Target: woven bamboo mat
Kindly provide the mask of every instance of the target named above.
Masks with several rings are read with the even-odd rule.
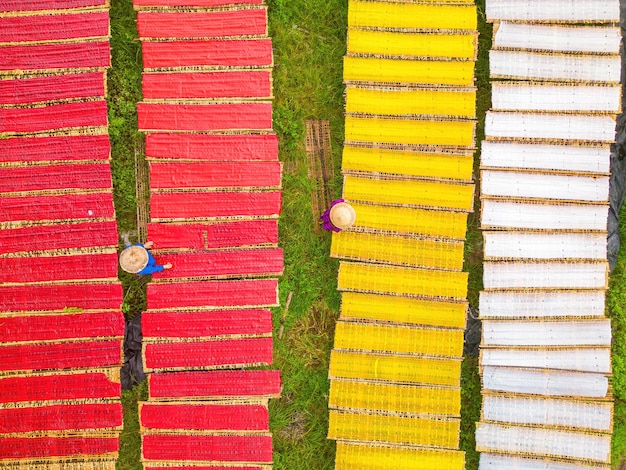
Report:
[[[309,179],[313,181],[314,187],[311,192],[311,196],[314,225],[315,231],[319,233],[321,229],[319,221],[322,214],[330,205],[332,200],[331,186],[331,182],[334,176],[334,166],[332,155],[330,128],[329,121],[317,120],[308,120],[306,123],[306,131],[305,146],[307,154],[308,170]]]

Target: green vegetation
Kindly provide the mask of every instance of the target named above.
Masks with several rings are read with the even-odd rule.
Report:
[[[310,195],[312,186],[307,174],[307,162],[304,144],[306,119],[330,120],[334,164],[336,178],[332,183],[333,195],[339,198],[341,191],[340,162],[344,131],[343,116],[342,58],[345,52],[347,2],[340,0],[268,0],[270,25],[269,30],[275,51],[274,88],[274,127],[280,140],[280,158],[284,163],[283,192],[283,208],[279,224],[280,244],[285,252],[285,273],[280,282],[281,305],[285,305],[289,291],[294,293],[286,318],[283,339],[277,336],[282,310],[275,311],[275,367],[281,370],[284,385],[282,398],[271,402],[271,427],[274,437],[275,469],[311,470],[334,469],[334,443],[326,439],[328,415],[327,407],[329,383],[327,378],[330,352],[333,342],[334,325],[339,309],[339,296],[336,290],[337,261],[329,259],[330,235],[315,234]]]
[[[280,159],[284,163],[283,206],[280,222],[280,244],[285,251],[285,273],[280,282],[280,298],[283,308],[290,291],[294,294],[286,316],[282,338],[277,337],[284,308],[275,310],[275,367],[281,370],[283,381],[283,397],[270,403],[271,429],[274,436],[276,470],[329,470],[334,468],[334,443],[326,438],[328,423],[328,368],[340,298],[336,288],[337,261],[329,259],[330,235],[314,233],[310,193],[313,188],[307,174],[307,161],[304,147],[305,121],[309,119],[330,120],[335,174],[331,186],[334,197],[341,195],[340,162],[344,131],[344,104],[342,78],[342,60],[346,45],[347,0],[268,0],[270,31],[274,48],[274,127],[280,138]],[[136,102],[141,101],[141,52],[131,0],[111,0],[112,41],[112,67],[108,73],[109,113],[115,203],[120,234],[129,233],[133,242],[136,238],[135,157],[143,159],[143,137],[137,130]],[[614,324],[614,388],[615,398],[614,469],[619,465],[626,454],[626,292],[626,249],[622,249],[612,276],[607,308]],[[475,470],[478,466],[474,435],[475,423],[479,419],[481,400],[477,358],[471,357],[464,361],[462,369],[462,406],[461,447],[466,453],[466,469]],[[141,469],[137,401],[147,398],[146,383],[122,393],[125,417],[118,470]],[[479,0],[479,53],[476,68],[478,128],[477,146],[484,137],[484,115],[490,104],[488,53],[491,43],[492,27],[484,21],[484,0]],[[469,216],[464,269],[470,273],[469,302],[476,307],[482,284],[482,237],[479,230],[479,201],[477,187],[475,212]],[[121,273],[125,290],[124,313],[129,320],[145,308],[145,290],[136,277]],[[622,239],[626,240],[626,228],[622,227]],[[476,162],[477,178],[479,147]],[[624,211],[620,220],[626,220]]]

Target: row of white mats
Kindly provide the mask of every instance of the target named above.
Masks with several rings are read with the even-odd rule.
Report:
[[[593,22],[616,23],[620,21],[620,0],[591,0],[587,1],[565,0],[488,0],[486,4],[486,12],[487,20],[491,22],[507,20],[511,21],[546,22],[589,23]]]
[[[487,115],[486,134],[492,140],[540,139],[559,140],[561,145],[488,141],[483,143],[482,170],[482,228],[524,230],[594,230],[598,233],[485,232],[485,290],[480,295],[480,310],[483,321],[481,364],[483,383],[483,411],[476,433],[481,470],[581,470],[605,468],[610,460],[612,403],[608,401],[580,401],[579,396],[592,400],[609,396],[611,322],[603,317],[607,276],[606,253],[606,203],[608,192],[609,148],[605,145],[579,146],[578,141],[613,142],[616,123],[611,116],[588,113],[620,113],[621,107],[619,44],[621,36],[619,28],[528,24],[502,22],[496,26],[490,61],[492,78],[545,81],[541,83],[492,83],[493,110]],[[489,21],[619,22],[619,2],[599,0],[589,2],[518,0],[487,0],[487,16]]]
[[[585,82],[620,83],[621,59],[619,53],[621,37],[620,29],[615,26],[575,26],[520,24],[503,22],[497,25],[490,54],[490,72],[492,78],[514,78],[526,80],[540,80],[566,82]]]

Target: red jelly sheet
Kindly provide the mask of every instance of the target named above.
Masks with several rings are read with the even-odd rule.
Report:
[[[176,7],[183,6],[202,6],[206,7],[225,6],[235,4],[261,4],[264,0],[133,0],[134,6],[172,6]]]
[[[107,254],[88,254],[68,256],[54,256],[20,257],[0,258],[0,282],[13,283],[19,283],[53,281],[117,278],[117,253]]]
[[[79,404],[13,408],[0,408],[0,433],[15,433],[45,431],[100,430],[120,427],[122,423],[122,403],[111,403],[103,404]]]
[[[231,135],[155,133],[146,136],[146,155],[150,158],[185,159],[213,161],[236,161],[253,160],[278,161],[278,142],[276,134],[249,134]]]
[[[199,189],[206,188],[265,187],[280,188],[281,182],[282,163],[278,162],[212,162],[208,163],[200,162],[163,163],[152,161],[150,165],[150,188],[156,190],[160,189],[195,188]],[[0,172],[0,189],[3,176]]]
[[[15,133],[37,132],[51,130],[84,127],[107,126],[107,105],[105,100],[98,101],[63,103],[31,108],[0,108],[0,132]]]
[[[249,338],[211,341],[185,342],[150,343],[144,345],[144,364],[147,369],[184,369],[222,367],[255,365],[260,364],[268,365],[272,363],[272,351],[273,345],[272,338]]]
[[[185,338],[236,335],[250,335],[267,334],[272,332],[272,315],[270,310],[245,310],[224,310],[193,312],[178,311],[174,312],[147,312],[142,315],[142,334],[144,338]]]
[[[108,4],[108,0],[0,0],[0,11],[8,12],[13,11],[26,11],[67,9],[98,6],[105,6]]]
[[[218,37],[267,35],[267,21],[265,9],[242,9],[240,10],[201,12],[139,12],[137,16],[138,33],[141,38],[205,38]]]
[[[199,131],[218,130],[247,130],[251,129],[270,130],[272,126],[272,103],[231,103],[186,105],[182,104],[172,104],[138,103],[138,125],[140,131],[177,130]]]
[[[199,66],[216,66],[241,67],[248,66],[265,67],[273,65],[271,39],[238,39],[236,40],[199,40],[156,42],[143,42],[142,47],[143,64],[145,69]]]
[[[113,208],[113,199],[111,191],[102,193],[80,194],[69,194],[53,196],[30,196],[0,197],[0,222],[13,221],[31,221],[81,219],[92,219],[111,218],[115,216]]]
[[[269,414],[267,408],[261,405],[233,405],[211,404],[161,404],[145,403],[141,405],[140,416],[140,423],[144,428],[157,429],[168,429],[226,431],[269,431]]]
[[[93,372],[74,374],[0,378],[0,403],[23,402],[40,402],[52,400],[70,400],[106,398],[114,398],[118,399],[121,395],[121,383],[112,381],[104,372]]]
[[[277,288],[277,279],[255,279],[256,280],[214,281],[184,282],[172,283],[150,283],[147,287],[147,306],[148,310],[190,307],[265,307],[278,305]]]
[[[59,249],[93,247],[117,247],[118,239],[117,225],[114,220],[107,222],[91,222],[72,224],[59,224],[44,226],[35,226],[0,230],[0,254]]]
[[[0,71],[9,71],[16,70],[20,71],[39,70],[95,68],[106,68],[110,66],[110,50],[108,41],[95,41],[91,42],[31,45],[0,46]]]
[[[215,192],[195,193],[179,192],[177,193],[152,193],[150,201],[151,215],[152,219],[182,219],[232,217],[269,217],[276,216],[280,213],[281,203],[281,192]]]
[[[47,285],[13,286],[0,286],[0,311],[10,312],[25,311],[42,311],[51,310],[58,311],[68,308],[92,309],[96,310],[105,309],[119,309],[123,294],[120,282],[110,284],[87,284],[65,285],[61,284]]]
[[[63,436],[61,437],[0,437],[0,460],[9,460],[13,463],[23,459],[60,457],[68,457],[75,456],[84,458],[86,456],[112,456],[119,451],[119,437],[85,437]]]
[[[153,275],[154,279],[167,279],[201,277],[233,277],[282,275],[283,269],[283,253],[281,248],[261,248],[255,249],[220,251],[210,251],[206,252],[165,254],[160,257],[162,261],[173,263],[173,268]],[[2,265],[0,259],[0,271]]]
[[[108,163],[99,164],[53,165],[0,168],[0,192],[15,192],[45,190],[56,189],[56,190],[69,189],[112,189],[112,184],[110,167]]]
[[[36,341],[59,340],[74,338],[119,337],[124,337],[124,317],[120,311],[115,312],[104,312],[58,315],[18,316],[1,318],[0,321],[3,327],[0,331],[0,342]]]
[[[271,75],[269,71],[262,70],[260,71],[231,71],[187,73],[144,73],[142,77],[142,91],[145,99],[193,99],[236,98],[271,98]]]
[[[268,464],[272,462],[272,440],[270,436],[229,436],[211,435],[207,436],[189,435],[158,435],[144,434],[142,451],[144,459],[156,460],[208,461],[263,463]]]
[[[171,248],[183,248],[197,250],[273,244],[278,244],[278,224],[276,219],[262,220],[205,224],[181,224],[149,223],[147,227],[149,239],[155,242],[155,247],[162,249]],[[0,232],[0,253],[2,249],[2,232]]]
[[[213,371],[194,371],[159,373],[148,375],[150,398],[163,399],[212,398],[263,397],[279,396],[281,389],[280,371],[276,370],[217,370]]]
[[[108,160],[110,153],[110,144],[108,135],[77,135],[75,136],[33,137],[13,137],[2,140],[2,151],[0,157],[0,162],[16,162],[70,160]]]
[[[55,40],[63,40],[83,38],[108,37],[109,33],[109,23],[108,12],[104,11],[97,12],[87,12],[67,14],[52,15],[18,16],[0,17],[0,42],[14,43],[21,42],[33,42]]]
[[[0,371],[22,371],[45,370],[120,366],[122,361],[121,348],[122,340],[108,340],[104,341],[85,341],[56,344],[34,344],[4,346],[0,345]]]
[[[0,80],[0,104],[25,104],[74,98],[105,97],[104,72],[88,72],[90,73],[57,75],[22,79],[14,79]]]

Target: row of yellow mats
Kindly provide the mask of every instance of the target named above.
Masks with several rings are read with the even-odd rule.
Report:
[[[373,0],[350,0],[348,18],[348,51],[343,63],[346,88],[346,131],[342,167],[344,178],[343,198],[354,206],[358,217],[353,228],[332,234],[331,256],[341,259],[337,287],[342,293],[341,315],[337,324],[330,366],[329,438],[337,440],[336,470],[367,470],[398,469],[463,470],[465,454],[458,450],[460,415],[460,373],[467,302],[467,274],[462,272],[464,242],[468,214],[474,207],[473,156],[475,137],[475,109],[474,64],[477,48],[476,9],[471,0],[398,2]]]

